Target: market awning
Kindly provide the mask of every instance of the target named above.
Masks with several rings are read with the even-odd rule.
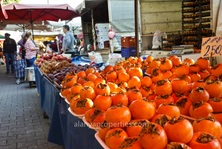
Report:
[[[4,8],[2,8],[2,0],[0,0],[0,19],[2,20],[3,19],[7,19],[8,17],[8,16]]]
[[[1,35],[0,34],[0,39],[5,39],[5,36]]]
[[[107,0],[84,0],[81,4],[76,7],[76,11],[81,15],[85,14],[85,13],[94,8],[102,3],[106,1]]]
[[[32,33],[35,21],[44,21],[49,20],[53,21],[64,20],[70,20],[74,18],[74,17],[78,17],[79,15],[72,7],[67,4],[53,4],[47,5],[41,4],[37,5],[27,4],[18,4],[10,3],[12,4],[4,5],[2,8],[7,12],[8,18],[7,20],[18,21],[24,21],[24,20],[30,23],[31,25]]]

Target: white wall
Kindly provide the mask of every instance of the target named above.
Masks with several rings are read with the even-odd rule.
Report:
[[[145,35],[153,33],[157,30],[163,31],[164,32],[181,31],[182,29],[182,24],[181,26],[182,18],[182,5],[181,0],[141,0],[141,17],[142,31],[142,35]]]

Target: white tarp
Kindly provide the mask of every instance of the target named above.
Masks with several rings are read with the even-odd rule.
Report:
[[[130,33],[134,32],[135,23],[134,20],[134,0],[108,0],[108,6],[109,16],[109,20],[115,32],[120,33]]]

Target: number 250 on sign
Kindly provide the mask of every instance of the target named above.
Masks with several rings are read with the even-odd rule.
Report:
[[[206,38],[203,38],[202,41],[201,56],[202,57],[210,57],[212,53],[212,55],[213,57],[220,56],[222,55],[222,37],[210,37]]]

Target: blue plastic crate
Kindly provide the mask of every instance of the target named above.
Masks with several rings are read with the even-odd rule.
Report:
[[[126,48],[122,47],[121,49],[121,53],[122,57],[126,57],[127,58],[131,56],[136,56],[136,48],[134,47],[130,47]]]

